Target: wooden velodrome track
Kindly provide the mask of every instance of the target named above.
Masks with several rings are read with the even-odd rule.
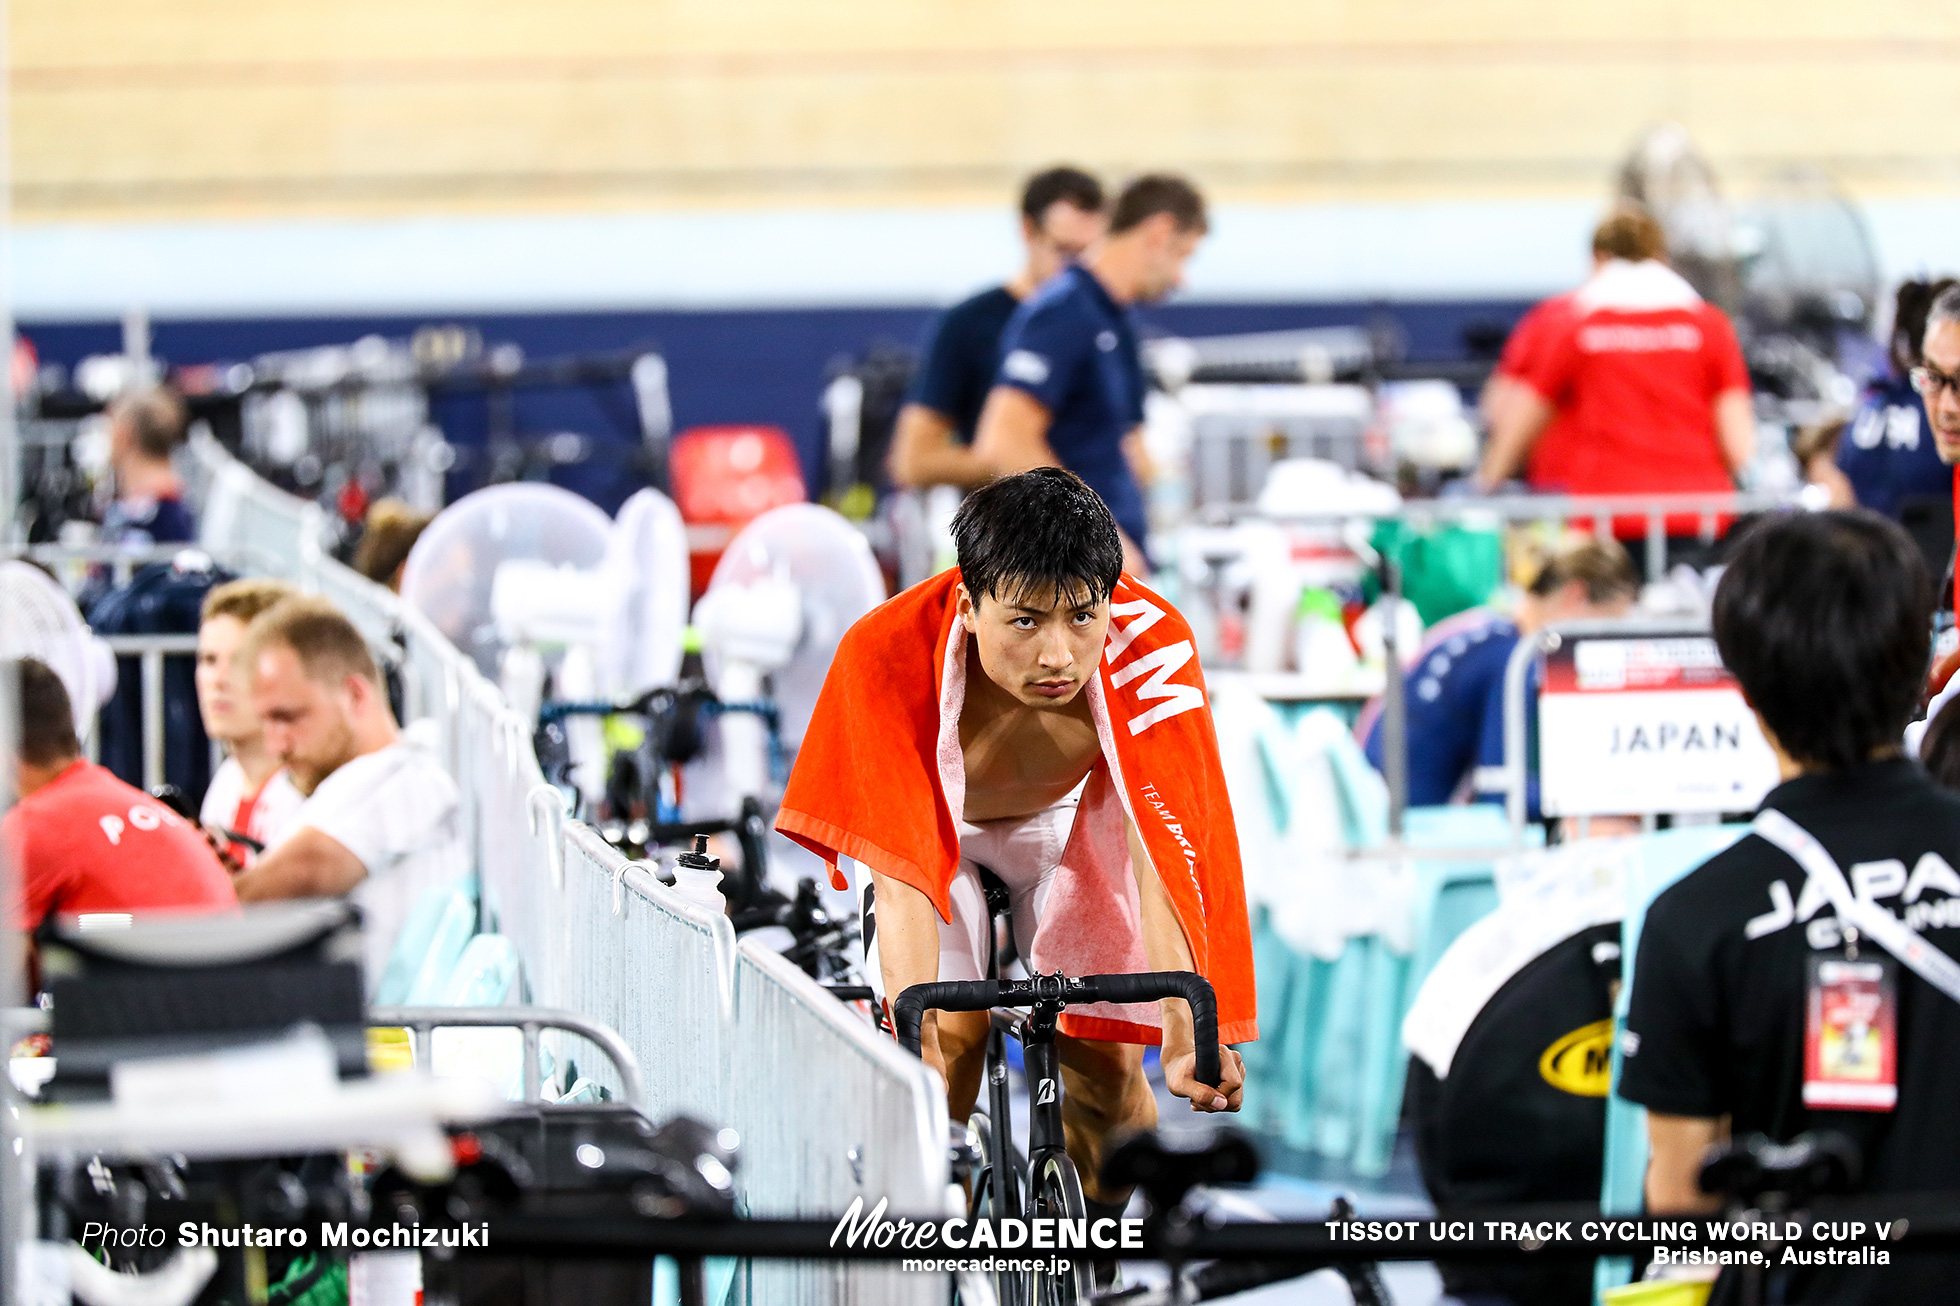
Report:
[[[28,221],[836,203],[869,205],[992,202],[1027,168],[1070,157],[1116,174],[1150,165],[1184,168],[1228,197],[1300,200],[1599,193],[1631,138],[1654,122],[1682,120],[1728,178],[1766,174],[1797,159],[1821,164],[1861,195],[1951,189],[1960,167],[1949,138],[1960,102],[1960,7],[1921,0],[1728,0],[1714,5],[1678,0],[1214,0],[331,0],[15,0],[10,21],[15,217]]]

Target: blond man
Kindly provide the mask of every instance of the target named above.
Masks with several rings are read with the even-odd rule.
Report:
[[[223,747],[227,756],[210,780],[199,819],[231,866],[243,868],[287,830],[304,799],[278,758],[267,745],[261,725],[250,704],[238,656],[248,625],[261,614],[297,592],[289,584],[272,578],[246,578],[211,589],[201,609],[195,674],[199,707],[206,734]]]

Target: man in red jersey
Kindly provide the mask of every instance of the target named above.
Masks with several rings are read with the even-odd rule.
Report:
[[[1514,326],[1480,399],[1480,409],[1493,432],[1521,405],[1527,404],[1534,393],[1526,379],[1573,320],[1575,292],[1565,292],[1535,304]],[[1592,270],[1594,274],[1615,258],[1635,262],[1666,257],[1660,230],[1642,211],[1623,206],[1613,210],[1596,227],[1592,240]],[[1578,435],[1571,424],[1556,410],[1529,450],[1522,477],[1533,490],[1547,492],[1568,491]]]
[[[1715,493],[1733,491],[1736,476],[1755,455],[1755,424],[1748,374],[1733,328],[1722,311],[1707,303],[1657,255],[1665,245],[1658,223],[1642,210],[1626,208],[1607,220],[1624,226],[1630,252],[1648,252],[1644,258],[1608,257],[1567,302],[1568,308],[1515,379],[1516,391],[1500,412],[1476,478],[1481,488],[1493,488],[1515,474],[1555,418],[1570,428],[1566,488],[1577,495]],[[1625,538],[1637,538],[1645,528],[1639,518],[1619,518],[1615,532]],[[1667,522],[1670,536],[1694,532],[1697,519],[1685,516]]]
[[[14,904],[14,926],[32,935],[50,913],[69,915],[162,911],[213,912],[235,909],[238,903],[229,877],[197,828],[146,794],[82,758],[68,695],[58,677],[40,662],[25,658],[15,663],[20,711],[16,779],[19,801],[0,823],[0,832],[17,869],[21,887]]]

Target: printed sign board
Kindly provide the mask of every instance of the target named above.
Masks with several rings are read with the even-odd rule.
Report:
[[[1542,810],[1547,816],[1751,811],[1778,781],[1775,759],[1733,677],[1724,669],[1712,638],[1704,635],[1569,638],[1547,657],[1538,713]]]

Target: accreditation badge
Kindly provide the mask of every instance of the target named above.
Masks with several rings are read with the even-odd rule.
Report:
[[[1813,953],[1808,962],[1804,1105],[1814,1109],[1891,1111],[1897,1100],[1896,1041],[1897,988],[1895,964],[1890,957],[1867,949],[1862,957]]]

